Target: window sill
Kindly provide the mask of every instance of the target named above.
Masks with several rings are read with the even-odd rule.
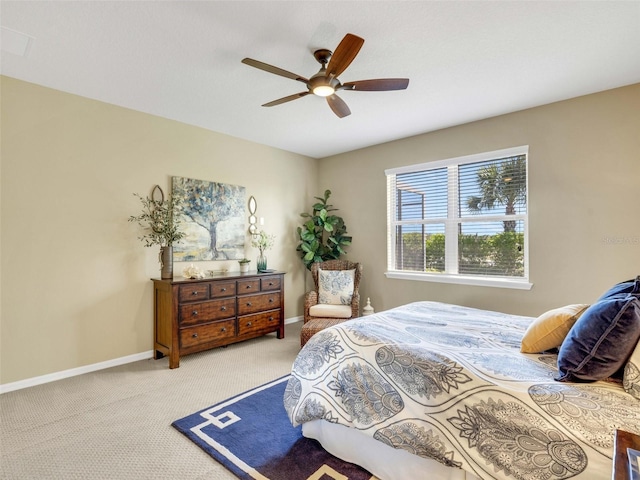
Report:
[[[388,278],[395,279],[421,281],[466,285],[513,289],[530,290],[533,285],[526,280],[522,280],[500,277],[481,277],[445,274],[434,274],[413,272],[401,271],[387,271],[384,275]]]

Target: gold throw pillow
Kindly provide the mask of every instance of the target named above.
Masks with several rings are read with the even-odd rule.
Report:
[[[527,329],[522,340],[521,349],[521,353],[538,353],[555,348],[560,347],[571,328],[581,315],[589,306],[588,304],[573,304],[548,311],[544,313],[531,323]]]

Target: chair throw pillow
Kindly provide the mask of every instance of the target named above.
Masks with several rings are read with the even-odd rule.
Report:
[[[620,370],[631,355],[640,337],[640,281],[636,281],[633,291],[629,293],[617,293],[592,305],[584,312],[571,329],[561,346],[558,357],[558,381],[595,381],[608,378]]]
[[[636,345],[636,346],[624,369],[623,376],[623,386],[626,392],[633,396],[640,401],[640,343]]]
[[[354,289],[355,269],[349,270],[325,270],[319,269],[318,282],[319,303],[323,304],[346,305],[351,305]]]
[[[550,310],[542,314],[529,325],[523,337],[521,344],[521,353],[538,353],[555,348],[560,347],[571,328],[582,314],[589,306],[588,304],[574,304]]]

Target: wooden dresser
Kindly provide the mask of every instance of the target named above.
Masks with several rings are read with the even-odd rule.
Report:
[[[153,279],[154,285],[154,355],[156,359],[169,355],[169,368],[178,368],[181,356],[261,336],[275,331],[279,339],[284,338],[284,272],[264,273],[243,273],[234,272],[203,279],[177,279],[169,280]]]

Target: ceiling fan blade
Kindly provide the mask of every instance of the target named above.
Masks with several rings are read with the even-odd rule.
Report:
[[[306,92],[302,92],[285,97],[266,103],[261,106],[265,107],[269,107],[279,105],[296,99],[301,98],[311,93],[308,91],[304,91]]]
[[[361,48],[365,40],[348,32],[336,48],[329,61],[327,68],[327,74],[330,76],[339,76],[351,63],[357,55]]]
[[[245,58],[241,61],[243,63],[256,68],[278,75],[298,81],[306,84],[309,81],[306,78],[291,72],[282,69],[250,58]]]
[[[326,96],[327,102],[332,110],[338,117],[342,118],[347,116],[351,114],[350,110],[346,103],[340,98],[334,94],[327,97]]]
[[[342,85],[343,89],[359,91],[379,91],[402,90],[407,88],[409,83],[409,79],[403,78],[389,78],[385,79],[376,79],[348,82],[347,82]]]

